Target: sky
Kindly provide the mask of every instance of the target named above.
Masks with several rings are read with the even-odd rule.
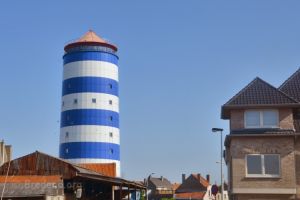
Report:
[[[210,132],[212,127],[224,128],[224,137],[228,132],[228,121],[220,119],[220,107],[257,76],[277,87],[300,67],[300,1],[258,0],[214,1],[216,0],[164,1],[157,0],[147,1],[106,1],[98,0],[74,1],[2,0],[0,4],[0,67],[1,71],[0,86],[1,97],[0,106],[0,139],[13,146],[13,157],[16,158],[38,150],[58,157],[60,108],[62,84],[62,59],[64,45],[82,35],[90,29],[94,30],[97,34],[118,46],[120,87],[121,168],[123,177],[132,180],[141,180],[153,172],[157,176],[164,176],[172,181],[181,182],[181,174],[200,173],[204,176],[210,173],[212,182],[220,181],[220,164],[216,163],[220,158],[220,134]]]

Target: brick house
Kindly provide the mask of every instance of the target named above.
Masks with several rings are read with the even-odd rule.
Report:
[[[229,191],[232,200],[247,200],[245,199],[259,200],[263,199],[267,200],[300,199],[300,125],[300,68],[278,88],[271,85],[260,78],[256,78],[221,107],[221,119],[229,120],[230,124],[230,134],[226,136],[225,143],[226,149],[224,155],[228,170]]]
[[[182,174],[182,184],[176,189],[175,194],[175,199],[182,200],[199,200],[208,199],[208,196],[207,191],[209,186],[209,175],[207,175],[206,179],[204,178],[199,174],[191,174],[187,179],[185,175],[186,174]]]
[[[162,176],[158,178],[150,176],[149,176],[146,183],[147,187],[150,192],[148,199],[151,200],[159,200],[163,198],[164,198],[168,199],[173,197],[174,192],[173,190],[173,186],[169,180]]]

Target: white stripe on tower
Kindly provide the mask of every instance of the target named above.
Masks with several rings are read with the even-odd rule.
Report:
[[[79,61],[68,63],[64,65],[64,75],[63,79],[65,80],[70,78],[79,77],[100,77],[109,78],[118,81],[118,68],[115,64],[104,61],[103,61],[83,60],[85,61]]]

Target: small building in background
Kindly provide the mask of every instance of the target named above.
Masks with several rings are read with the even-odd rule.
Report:
[[[173,198],[174,192],[173,187],[170,181],[164,177],[162,176],[159,178],[152,177],[150,176],[147,181],[147,188],[149,192],[148,193],[148,199],[151,200],[159,200],[163,198],[169,199],[167,198]]]
[[[0,166],[1,166],[6,162],[11,160],[12,154],[12,146],[10,145],[5,145],[4,141],[3,139],[0,143]]]
[[[208,195],[207,193],[209,185],[210,187],[209,181],[210,183],[210,176],[208,175],[207,174],[206,179],[204,178],[199,174],[191,174],[187,179],[185,174],[182,174],[182,184],[176,189],[175,194],[175,199],[182,200],[201,200],[208,199]]]

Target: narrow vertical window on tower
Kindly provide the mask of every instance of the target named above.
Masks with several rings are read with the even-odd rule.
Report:
[[[69,132],[66,132],[65,134],[65,138],[68,138],[69,136]]]
[[[109,84],[109,88],[112,89],[113,87],[113,85],[111,84]]]
[[[92,103],[96,103],[96,98],[92,98]]]
[[[109,104],[112,105],[113,101],[112,103],[112,100],[109,100]]]
[[[113,132],[110,132],[109,135],[112,139],[113,136]]]
[[[73,103],[76,104],[78,103],[78,100],[76,99],[74,99]]]
[[[113,121],[113,116],[110,116],[110,121]]]

